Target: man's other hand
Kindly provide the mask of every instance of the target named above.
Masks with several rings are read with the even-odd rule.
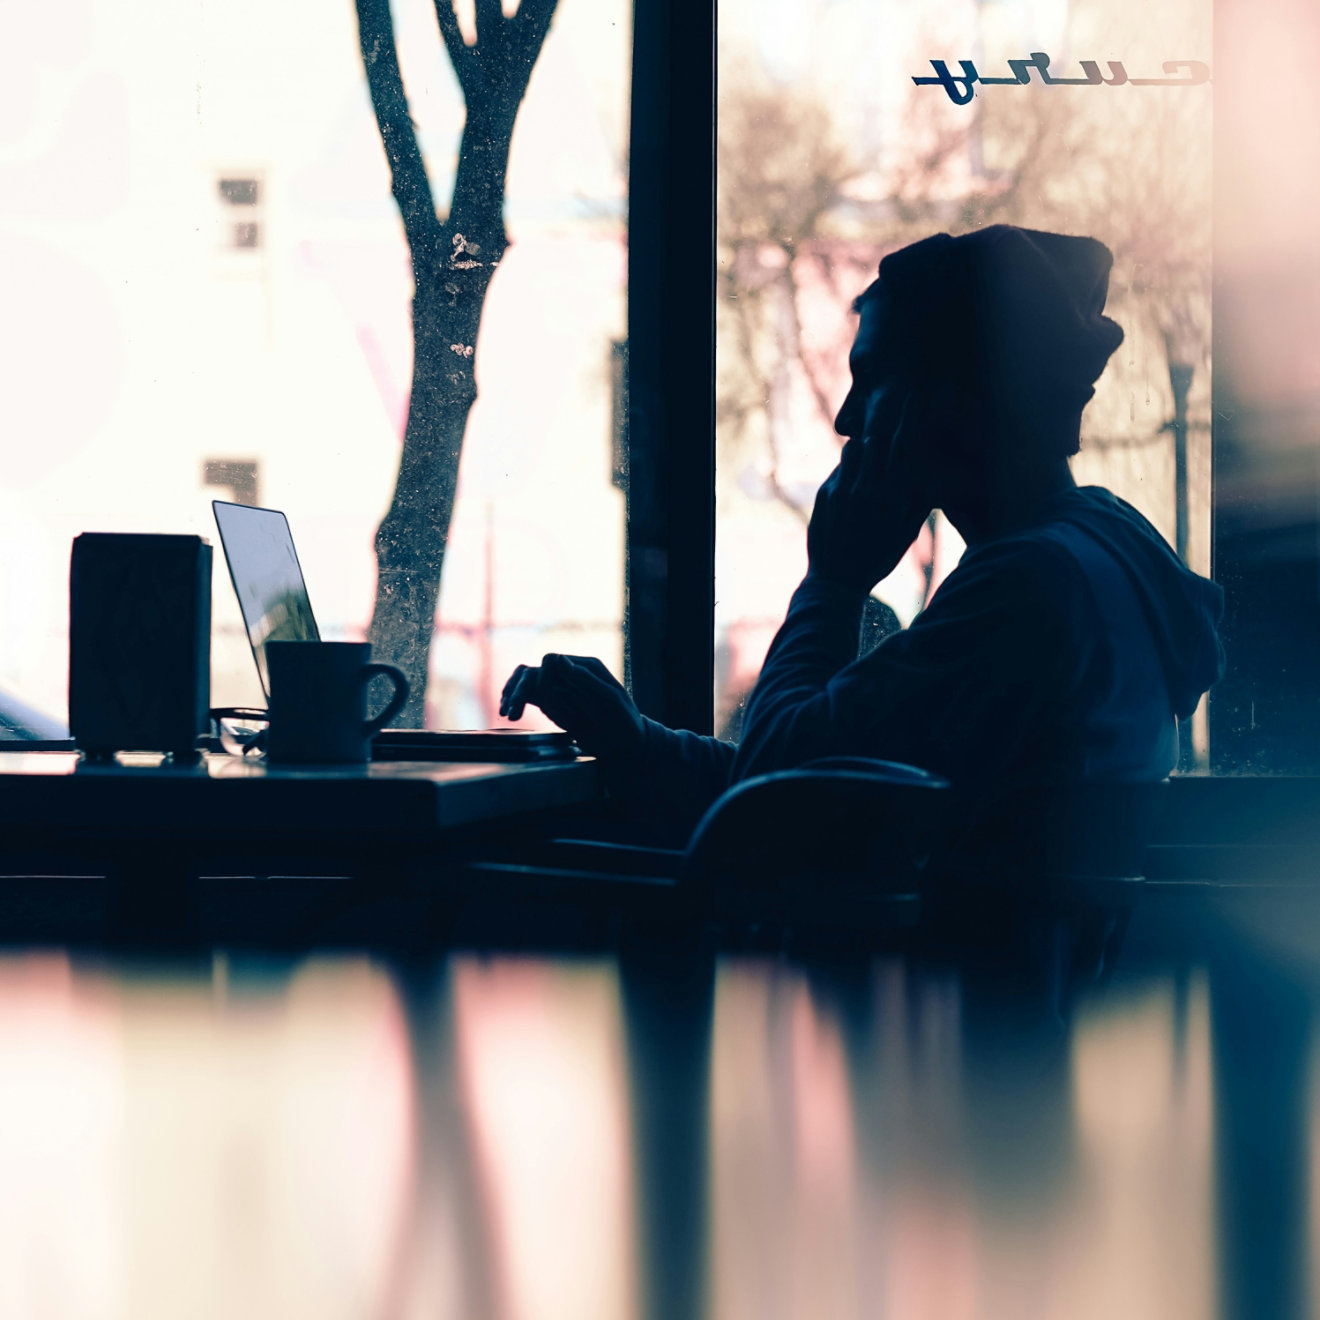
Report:
[[[891,435],[885,435],[875,425],[875,415],[868,416],[865,436],[850,438],[844,445],[840,462],[819,489],[807,533],[809,565],[816,574],[867,594],[897,566],[931,512],[929,500],[922,495],[917,448],[923,438],[916,434],[916,396],[909,395]]]
[[[513,722],[521,718],[528,703],[537,706],[554,722],[571,734],[585,753],[613,759],[623,759],[640,753],[644,739],[643,719],[625,688],[597,658],[546,654],[540,666],[518,666],[504,687],[499,713]]]

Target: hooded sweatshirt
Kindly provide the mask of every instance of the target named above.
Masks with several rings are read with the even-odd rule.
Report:
[[[1216,629],[1222,609],[1222,589],[1188,570],[1149,522],[1130,505],[1101,487],[1068,490],[1044,505],[1031,526],[969,548],[914,624],[858,659],[858,634],[867,595],[809,572],[795,594],[746,708],[739,747],[646,722],[646,752],[630,785],[681,834],[726,787],[751,776],[835,756],[861,756],[908,763],[945,775],[957,783],[1052,780],[1157,781],[1174,769],[1178,755],[1177,726],[1222,673],[1223,656]]]

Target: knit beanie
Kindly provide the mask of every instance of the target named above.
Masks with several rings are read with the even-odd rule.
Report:
[[[997,225],[956,237],[939,233],[888,255],[881,261],[875,290],[891,305],[892,342],[882,347],[922,380],[943,382],[964,394],[970,406],[983,408],[1021,434],[1041,437],[1064,453],[1077,452],[1075,424],[1110,356],[1123,340],[1123,329],[1103,314],[1112,259],[1109,249],[1096,239]]]

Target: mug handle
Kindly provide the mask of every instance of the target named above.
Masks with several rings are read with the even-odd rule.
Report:
[[[402,709],[408,698],[409,692],[409,684],[405,675],[398,667],[384,663],[375,662],[365,665],[362,672],[364,684],[377,673],[390,678],[394,684],[394,692],[384,710],[376,717],[366,721],[363,726],[363,737],[369,737],[382,729]]]

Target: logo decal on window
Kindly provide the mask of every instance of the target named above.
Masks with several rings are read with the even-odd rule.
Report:
[[[1080,61],[1083,77],[1056,77],[1049,72],[1050,56],[1043,52],[1033,52],[1028,59],[1009,60],[1010,77],[993,77],[979,74],[972,60],[959,60],[961,73],[951,73],[945,60],[930,60],[935,76],[914,76],[912,80],[915,85],[938,85],[943,87],[951,100],[958,105],[968,104],[974,97],[974,85],[1026,85],[1030,83],[1032,71],[1036,70],[1043,85],[1094,86],[1195,86],[1210,82],[1210,68],[1205,62],[1190,60],[1166,60],[1162,65],[1166,78],[1130,78],[1122,62],[1108,61],[1108,75],[1101,72],[1100,63],[1092,60]]]

